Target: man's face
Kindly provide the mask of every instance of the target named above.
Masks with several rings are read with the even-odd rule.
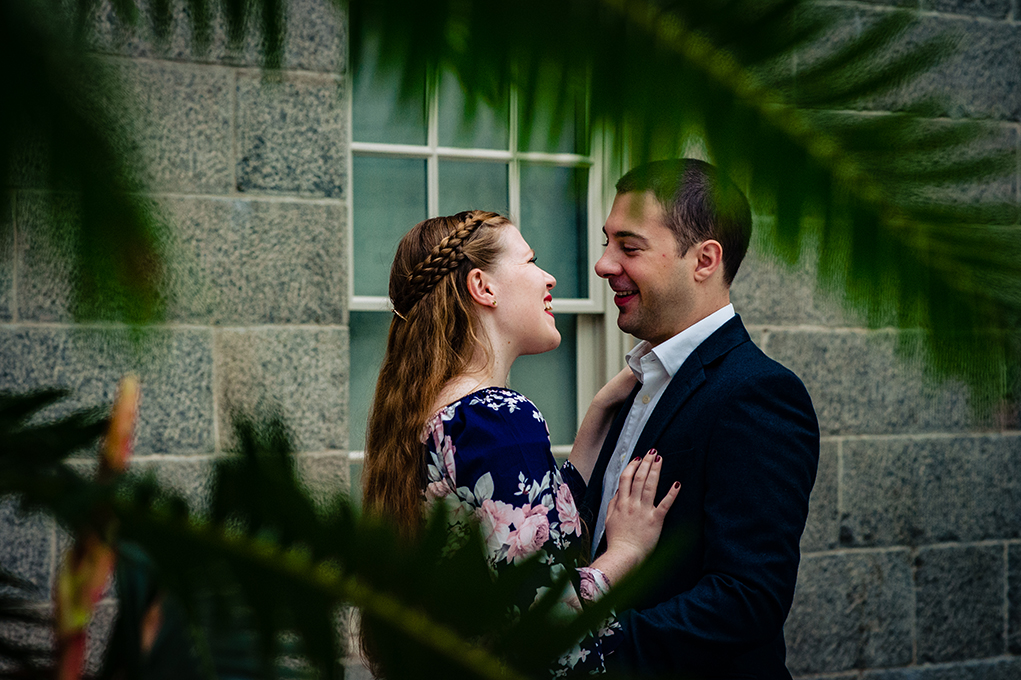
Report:
[[[614,301],[619,310],[618,325],[621,330],[656,345],[670,338],[691,325],[697,292],[694,277],[696,258],[691,247],[683,256],[679,251],[674,234],[666,225],[664,210],[651,192],[617,194],[604,227],[607,242],[603,254],[595,265],[596,274],[607,280],[615,294]]]

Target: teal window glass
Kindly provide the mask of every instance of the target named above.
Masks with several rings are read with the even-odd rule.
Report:
[[[350,365],[349,396],[349,445],[352,450],[364,450],[367,420],[381,363],[384,355],[389,328],[393,315],[389,313],[377,312],[352,312],[350,314]]]
[[[524,237],[535,251],[540,265],[557,279],[557,286],[553,292],[555,298],[584,298],[588,297],[587,214],[587,191],[588,169],[522,163],[520,174],[521,213],[519,226]]]
[[[539,87],[543,89],[539,96],[543,102],[559,102],[559,110],[554,111],[552,106],[536,107],[529,111],[529,102],[525,97],[521,97],[518,103],[519,129],[518,150],[523,151],[588,154],[588,128],[586,122],[586,110],[583,97],[569,91],[561,93],[562,84],[540,76]]]
[[[477,100],[472,108],[466,98],[457,77],[445,71],[440,81],[439,98],[438,139],[440,146],[467,148],[509,149],[509,97],[504,96],[498,101],[492,104]]]
[[[525,395],[535,403],[547,421],[553,445],[567,445],[573,442],[577,429],[576,385],[577,381],[577,324],[575,315],[560,314],[556,318],[557,327],[563,339],[556,350],[542,354],[519,357],[513,364],[510,375],[509,386]]]
[[[439,212],[443,215],[450,215],[464,210],[475,209],[492,211],[507,215],[509,211],[508,168],[506,164],[489,162],[441,160],[439,164]]]
[[[419,159],[400,159],[359,156],[353,157],[353,213],[354,283],[354,294],[387,296],[390,267],[400,238],[425,217],[427,209],[426,182],[426,161]]]
[[[426,144],[427,137],[424,77],[421,86],[415,89],[410,101],[400,99],[396,74],[380,72],[378,68],[378,42],[367,35],[363,46],[363,50],[353,75],[352,132],[354,141],[399,144]]]

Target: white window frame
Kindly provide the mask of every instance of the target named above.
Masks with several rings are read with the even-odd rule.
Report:
[[[392,308],[388,296],[357,295],[354,290],[355,280],[353,181],[353,160],[355,156],[426,160],[427,214],[431,218],[439,214],[439,164],[441,160],[456,160],[507,164],[508,170],[508,195],[511,221],[517,222],[520,215],[520,170],[523,163],[588,169],[587,196],[587,214],[588,296],[584,298],[555,298],[555,312],[575,315],[577,326],[576,368],[577,428],[597,390],[624,365],[624,355],[632,345],[632,339],[617,329],[612,294],[605,282],[595,274],[593,266],[602,253],[603,223],[613,199],[615,181],[621,174],[621,159],[626,156],[619,151],[612,134],[593,128],[589,155],[569,153],[550,153],[518,150],[518,93],[512,89],[509,96],[509,132],[508,149],[465,148],[441,146],[439,142],[439,88],[434,78],[427,86],[428,107],[426,143],[422,145],[361,142],[353,140],[352,119],[352,96],[348,98],[347,135],[350,142],[347,157],[348,196],[347,205],[348,311],[390,312]],[[567,456],[571,444],[553,445],[554,455]],[[362,451],[350,451],[351,460],[362,457]],[[354,76],[349,71],[349,83]]]

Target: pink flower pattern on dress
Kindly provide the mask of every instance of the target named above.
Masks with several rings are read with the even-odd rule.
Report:
[[[579,513],[569,487],[566,483],[561,483],[556,498],[556,509],[559,516],[561,531],[564,536],[574,534],[580,537],[582,535],[581,524]]]
[[[476,516],[479,520],[482,533],[490,554],[498,552],[503,546],[507,545],[511,534],[510,527],[515,520],[517,509],[507,503],[485,499],[476,511]]]
[[[506,558],[508,562],[517,562],[537,552],[546,543],[550,535],[550,526],[547,517],[548,509],[542,505],[532,506],[526,505],[515,510],[514,515],[515,530],[508,535],[506,542],[508,547]]]
[[[495,573],[539,553],[540,563],[549,566],[548,574],[525,588],[517,608],[526,609],[559,580],[558,575],[571,565],[568,559],[574,538],[583,536],[580,516],[568,481],[576,480],[581,489],[583,484],[568,462],[563,472],[557,468],[551,453],[547,423],[531,401],[515,392],[501,388],[485,388],[443,409],[428,421],[421,437],[426,451],[426,479],[423,491],[426,506],[441,498],[449,509],[450,544],[468,545],[472,521],[476,522],[484,540],[488,563]],[[598,632],[587,636],[564,655],[550,671],[555,678],[571,673],[597,672],[604,668],[604,656],[619,643],[619,624],[611,617]],[[568,613],[577,610],[579,603],[598,599],[610,586],[601,570],[586,567],[576,569],[580,578],[580,593],[570,586],[563,592],[562,603]]]

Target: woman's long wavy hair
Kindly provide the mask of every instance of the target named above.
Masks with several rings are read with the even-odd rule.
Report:
[[[422,493],[425,486],[425,457],[421,435],[444,384],[468,369],[480,348],[488,354],[488,341],[480,332],[479,323],[467,285],[467,274],[473,269],[490,270],[501,252],[499,237],[502,228],[511,221],[494,212],[468,211],[451,216],[429,219],[419,223],[400,241],[391,270],[388,290],[395,312],[389,331],[385,356],[382,364],[369,417],[363,475],[363,503],[366,511],[392,523],[406,537],[416,536],[422,524]]]

